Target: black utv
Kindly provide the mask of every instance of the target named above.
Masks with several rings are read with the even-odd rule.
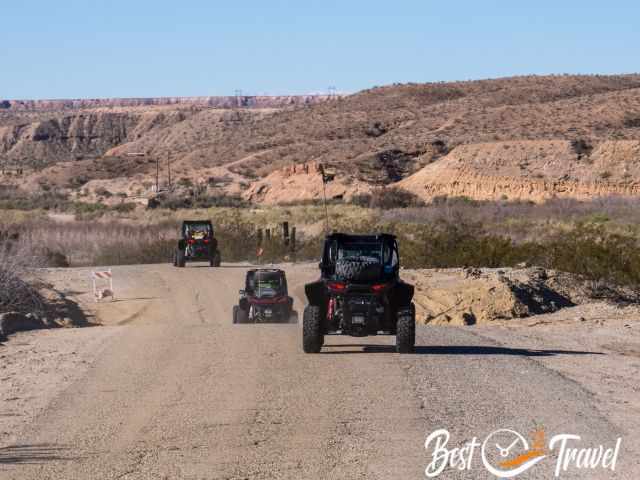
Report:
[[[292,314],[293,298],[289,296],[285,272],[278,269],[255,269],[247,271],[244,290],[240,290],[240,298],[238,304],[233,307],[233,323],[288,323]]]
[[[220,267],[221,259],[217,240],[214,236],[214,230],[211,222],[207,220],[198,220],[196,221],[184,221],[181,228],[181,237],[178,242],[173,259],[174,266],[181,267],[185,267],[186,261],[208,261],[211,267]]]
[[[372,235],[352,235],[335,233],[326,237],[322,259],[320,265],[321,277],[318,281],[305,285],[305,291],[309,304],[304,310],[303,325],[303,350],[307,353],[317,353],[322,349],[325,334],[341,334],[359,337],[370,335],[385,334],[396,335],[396,349],[400,354],[413,352],[415,341],[415,307],[412,301],[415,287],[402,281],[399,277],[400,261],[397,241],[393,235],[386,234]]]

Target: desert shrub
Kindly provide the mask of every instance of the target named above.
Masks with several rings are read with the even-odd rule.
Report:
[[[88,214],[93,214],[97,212],[103,212],[109,209],[105,204],[100,203],[78,202],[73,202],[72,207],[74,212],[79,215]]]
[[[374,208],[387,209],[416,207],[423,206],[424,202],[414,194],[406,190],[396,187],[391,187],[389,188],[381,188],[373,191],[371,195],[370,206]]]
[[[370,208],[372,201],[372,195],[368,193],[360,193],[362,194],[357,194],[351,197],[351,203],[354,205],[366,208]]]
[[[108,198],[112,196],[112,194],[110,191],[103,187],[100,187],[95,190],[96,195]]]
[[[135,210],[137,205],[135,204],[137,203],[129,202],[122,202],[124,203],[117,204],[111,207],[111,211],[112,210],[118,213],[129,213]]]
[[[523,261],[531,260],[537,256],[537,246],[529,243],[517,244],[507,237],[486,233],[480,223],[467,223],[460,220],[456,222],[442,222],[438,224],[423,227],[418,233],[410,237],[402,238],[403,250],[409,251],[403,255],[405,266],[417,268],[444,268],[473,266],[474,267],[497,267],[514,265]]]
[[[251,204],[245,200],[238,196],[234,196],[223,194],[217,194],[219,195],[200,196],[195,198],[193,202],[193,208],[229,207],[234,208],[242,208],[249,207]]]
[[[216,195],[184,196],[173,195],[169,196],[158,196],[150,200],[147,207],[151,209],[160,208],[164,208],[172,210],[184,209],[203,208],[222,207],[241,208],[250,206],[250,203],[239,197],[220,193]]]
[[[34,210],[38,209],[51,210],[65,210],[70,204],[67,196],[59,192],[51,191],[42,191],[35,193],[30,193],[15,187],[9,186],[0,186],[0,209],[11,210]]]
[[[593,145],[584,139],[576,139],[571,142],[572,148],[578,157],[579,161],[583,156],[589,156],[593,150]]]
[[[90,178],[86,175],[79,175],[71,178],[68,182],[68,186],[71,188],[77,189],[82,187],[87,183],[89,182]]]
[[[365,134],[369,137],[377,138],[385,134],[388,130],[386,126],[385,126],[383,122],[376,121],[369,125],[365,129]]]
[[[587,279],[602,282],[613,285],[623,285],[640,286],[640,246],[637,239],[629,235],[608,232],[603,225],[595,225],[583,224],[571,231],[556,235],[547,241],[543,243],[544,251],[542,258],[543,265],[560,270],[577,274]]]
[[[48,267],[59,268],[65,268],[70,266],[68,258],[62,252],[45,247],[40,254],[42,258],[44,266]]]
[[[399,233],[403,263],[408,268],[496,267],[512,267],[522,262],[576,274],[586,280],[601,282],[614,286],[625,286],[640,287],[640,245],[635,237],[607,231],[603,225],[593,224],[580,224],[574,229],[557,233],[532,241],[517,242],[508,237],[487,232],[480,223],[470,223],[463,220],[452,222],[442,222],[421,227],[416,233],[408,234]]]
[[[623,122],[625,127],[630,128],[640,128],[640,116],[631,114],[627,114],[625,117],[624,122]]]
[[[0,246],[0,312],[16,311],[23,313],[42,313],[45,308],[45,302],[38,290],[34,270],[40,264],[39,259],[28,250],[9,242],[2,242]]]
[[[375,190],[370,193],[363,193],[355,195],[350,199],[350,203],[354,205],[366,208],[377,208],[385,210],[416,207],[424,206],[424,202],[413,193],[397,187],[384,187]]]

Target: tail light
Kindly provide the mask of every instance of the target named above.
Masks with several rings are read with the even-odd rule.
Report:
[[[288,297],[284,296],[276,299],[276,303],[287,303],[288,301]]]
[[[210,240],[208,239],[204,239],[204,243],[207,244],[211,243],[210,242]]]
[[[383,290],[387,288],[387,284],[375,284],[371,286],[371,289],[373,293],[379,293],[383,291]]]
[[[195,240],[191,239],[189,239],[188,238],[187,243],[191,245],[195,243]]]
[[[346,289],[346,284],[342,282],[329,282],[328,285],[328,289],[333,292],[338,293],[344,292]]]

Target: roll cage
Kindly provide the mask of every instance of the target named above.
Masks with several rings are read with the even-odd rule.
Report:
[[[335,273],[335,265],[337,260],[348,257],[361,257],[374,258],[383,265],[383,277],[398,277],[399,273],[400,260],[398,244],[395,236],[390,234],[368,235],[350,235],[337,233],[326,237],[322,259],[319,265],[323,279],[331,278]]]

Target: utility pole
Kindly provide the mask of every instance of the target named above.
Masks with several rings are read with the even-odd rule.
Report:
[[[160,193],[159,192],[159,155],[156,155],[156,194]]]
[[[326,184],[323,179],[323,200],[325,212],[325,228],[326,234],[329,234],[329,223],[328,208],[326,198]]]
[[[167,161],[168,179],[168,183],[169,191],[172,191],[172,187],[171,168],[171,164],[170,155],[168,151],[167,154]]]

